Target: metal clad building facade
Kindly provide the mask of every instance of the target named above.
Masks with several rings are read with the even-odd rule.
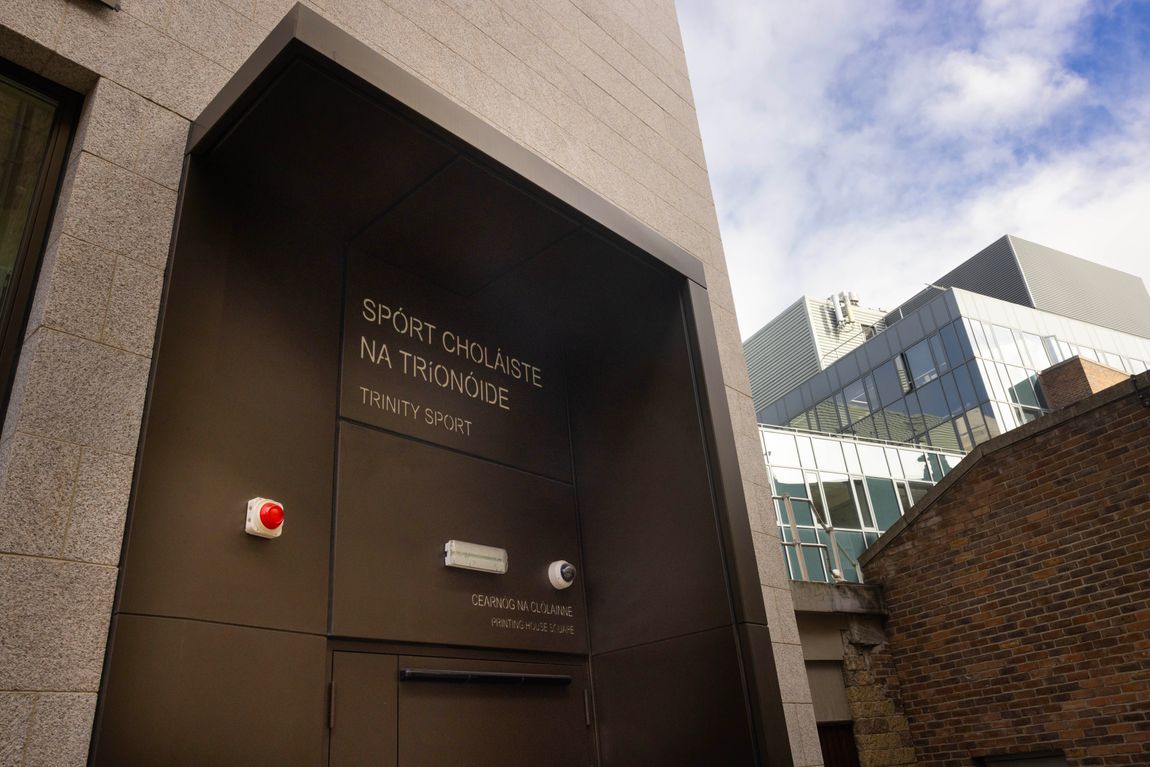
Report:
[[[886,312],[857,306],[851,306],[852,321],[841,325],[837,322],[830,300],[820,300],[804,296],[744,342],[744,351],[747,361],[753,399],[757,410],[772,402],[865,342],[874,328],[882,329]]]
[[[1136,276],[1012,236],[1009,240],[1029,290],[1032,307],[1140,336],[1150,337],[1150,296],[1143,281]]]

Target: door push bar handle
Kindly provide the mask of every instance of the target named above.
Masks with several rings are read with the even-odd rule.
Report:
[[[398,674],[401,681],[512,685],[561,686],[569,685],[573,678],[569,675],[537,674],[526,674],[430,669],[402,668]]]

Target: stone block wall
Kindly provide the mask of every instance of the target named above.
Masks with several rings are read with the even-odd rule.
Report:
[[[874,649],[866,673],[901,697],[919,765],[959,766],[988,755],[1062,753],[1070,765],[1150,765],[1150,503],[1150,374],[1144,374],[982,445],[920,503],[897,534],[884,536],[862,559],[867,581],[884,585],[889,644]]]
[[[53,221],[0,446],[0,764],[84,764],[99,683],[188,125],[293,4],[291,0],[122,0],[119,13],[93,0],[0,0],[0,56],[83,94],[84,108]],[[810,699],[751,401],[749,385],[673,0],[308,0],[309,6],[703,261],[727,389],[795,760],[800,767],[821,764]]]

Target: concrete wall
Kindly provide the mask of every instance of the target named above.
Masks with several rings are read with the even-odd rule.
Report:
[[[0,0],[0,56],[86,94],[85,106],[50,235],[0,448],[0,764],[82,764],[86,758],[110,611],[188,125],[292,4],[289,0],[124,0],[118,13],[92,0]],[[803,766],[821,763],[803,660],[752,407],[749,386],[673,0],[315,0],[307,4],[688,251],[704,262],[735,430],[795,762]]]
[[[884,585],[888,644],[871,652],[877,657],[870,669],[878,686],[901,695],[919,765],[966,765],[981,756],[1062,751],[1068,765],[1144,765],[1150,762],[1150,667],[1146,642],[1150,629],[1150,473],[1150,374],[1143,374],[980,446],[915,508],[903,528],[885,536],[861,558],[868,582]]]

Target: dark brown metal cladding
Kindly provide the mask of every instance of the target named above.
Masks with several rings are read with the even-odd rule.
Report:
[[[425,184],[371,223],[353,240],[353,246],[390,264],[423,277],[461,295],[469,295],[576,229],[578,223],[470,160],[463,157],[427,180]]]
[[[330,767],[355,766],[369,764],[379,767],[396,767],[398,756],[398,656],[357,652],[334,652],[333,656],[332,685],[330,692]]]
[[[347,424],[341,428],[339,489],[334,561],[332,630],[335,635],[396,640],[576,653],[587,651],[586,613],[581,588],[557,590],[548,582],[547,567],[553,560],[568,560],[581,570],[573,489],[569,485],[363,427]],[[502,575],[444,567],[443,544],[452,539],[507,549],[509,556],[509,571]]]
[[[658,765],[662,767],[698,767],[703,764],[742,767],[756,764],[743,697],[743,678],[736,654],[736,639],[731,626],[595,656],[593,663],[601,756],[603,765]]]
[[[479,296],[466,299],[389,266],[379,256],[354,250],[349,255],[342,364],[340,415],[571,483],[571,452],[567,426],[565,382],[554,339],[543,342],[521,328],[505,327],[489,319],[505,309]],[[403,248],[379,245],[383,254]]]
[[[400,666],[413,665],[423,668],[515,674],[531,674],[572,676],[570,685],[517,685],[399,682],[400,764],[424,767],[505,767],[509,765],[553,765],[560,767],[586,767],[594,762],[592,731],[585,722],[584,693],[589,687],[586,667],[532,663],[508,663],[400,657]]]
[[[153,379],[122,574],[119,609],[125,612],[175,616],[318,633],[326,630],[328,558],[334,452],[342,264],[341,248],[291,211],[193,164],[187,179],[178,245],[173,261]],[[261,494],[286,505],[285,535],[275,541],[253,538],[242,531],[247,500]]]
[[[98,722],[100,764],[143,763],[144,754],[168,755],[164,725],[132,744],[126,736],[182,699],[198,729],[172,737],[207,764],[268,764],[244,718],[216,716],[233,682],[251,685],[236,701],[249,706],[271,689],[289,710],[310,718],[295,732],[301,763],[322,764],[328,658],[337,690],[330,764],[356,763],[373,753],[406,765],[596,764],[595,727],[588,727],[584,701],[590,657],[602,719],[602,764],[748,764],[772,748],[771,765],[790,757],[772,738],[782,723],[777,681],[763,661],[765,631],[738,630],[739,621],[761,622],[751,545],[714,335],[699,262],[307,9],[297,7],[204,113],[193,134],[124,561],[117,626]],[[379,421],[348,404],[359,376],[355,300],[369,296],[510,353],[539,360],[554,388],[516,411],[487,439],[468,442],[397,420]],[[575,677],[569,686],[396,682],[401,663],[415,667]],[[503,576],[444,568],[442,546],[450,538],[506,548],[512,565]],[[243,501],[259,493],[286,503],[285,535],[272,542],[242,535]],[[480,422],[488,405],[392,378],[407,400]],[[256,635],[271,635],[287,661],[235,672],[235,652],[250,652]],[[580,569],[575,588],[557,592],[546,580],[546,564],[566,558]],[[162,652],[185,653],[181,670],[156,669]],[[515,611],[473,597],[524,599]],[[538,631],[538,623],[571,624],[574,633]],[[216,756],[213,743],[235,746],[234,756]],[[570,605],[574,618],[554,613],[552,605]]]
[[[736,621],[766,624],[766,614],[760,584],[746,500],[721,366],[709,300],[705,289],[688,282],[684,286],[684,307],[694,345],[696,382],[710,466],[716,510],[730,582]]]
[[[706,469],[704,447],[694,395],[688,345],[677,290],[669,283],[612,333],[612,344],[599,349],[593,360],[571,375],[571,417],[583,540],[587,564],[587,585],[592,613],[592,646],[600,653],[730,624],[732,619]]]
[[[97,767],[202,767],[206,765],[275,765],[285,767],[312,767],[323,763],[325,743],[327,655],[324,637],[189,620],[123,615],[117,618],[114,637],[115,651],[104,682],[102,725],[95,741],[93,764]]]

